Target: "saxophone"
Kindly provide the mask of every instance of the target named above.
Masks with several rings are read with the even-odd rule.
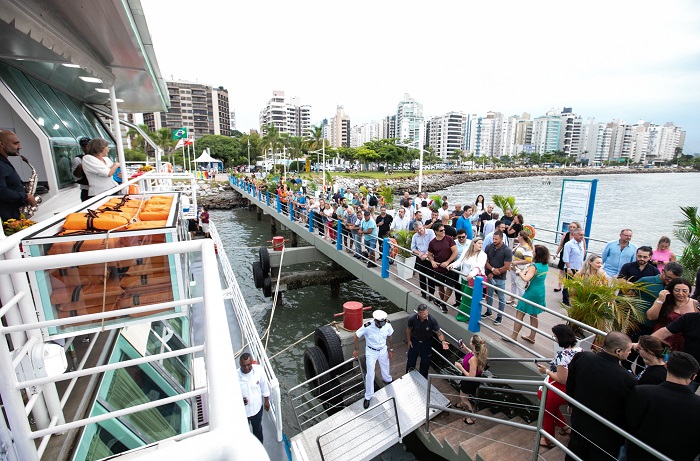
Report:
[[[21,158],[30,168],[32,172],[31,176],[28,183],[25,187],[27,194],[34,196],[36,201],[36,205],[34,206],[27,204],[21,206],[20,211],[24,216],[25,220],[31,218],[38,209],[38,205],[42,202],[41,196],[37,197],[35,195],[38,183],[38,177],[37,173],[35,169],[31,164],[25,156],[21,156]]]

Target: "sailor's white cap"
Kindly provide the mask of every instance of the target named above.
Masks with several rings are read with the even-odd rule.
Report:
[[[381,310],[375,310],[373,313],[373,317],[374,319],[379,321],[383,321],[387,319],[387,314],[385,311]]]

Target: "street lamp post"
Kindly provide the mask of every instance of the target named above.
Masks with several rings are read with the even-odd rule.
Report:
[[[317,164],[318,162],[318,156],[320,152],[322,156],[323,165],[323,169],[322,172],[323,180],[322,185],[323,183],[323,187],[322,194],[325,190],[326,182],[326,169],[325,148],[325,137],[323,140],[322,149],[320,150],[311,151],[307,152],[310,154],[316,153],[317,155]]]
[[[418,192],[422,192],[423,166],[423,159],[424,151],[422,147],[422,143],[420,139],[418,140],[419,160],[419,169],[418,188]],[[401,144],[397,143],[396,146],[411,148],[413,143],[407,144]]]
[[[248,173],[252,172],[251,171],[250,151],[250,139],[248,139],[247,144],[248,163]]]

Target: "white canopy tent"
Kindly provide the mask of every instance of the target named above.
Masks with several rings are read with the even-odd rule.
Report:
[[[193,160],[192,161],[192,162],[201,163],[223,163],[223,161],[213,158],[205,149],[199,157]]]

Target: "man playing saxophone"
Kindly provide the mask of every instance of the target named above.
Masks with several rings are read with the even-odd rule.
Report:
[[[19,152],[21,148],[20,140],[16,134],[7,130],[0,130],[0,218],[3,222],[11,218],[20,219],[20,207],[25,204],[36,206],[36,200],[34,196],[27,193],[20,177],[12,164],[9,160],[9,156],[19,156]]]

